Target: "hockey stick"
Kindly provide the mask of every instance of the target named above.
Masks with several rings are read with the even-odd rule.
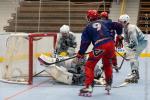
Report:
[[[64,59],[62,59],[62,60],[51,63],[45,62],[45,65],[48,65],[44,67],[49,67],[49,65],[51,65],[55,64],[69,60],[77,57],[77,55]],[[41,61],[42,61],[42,59],[38,57],[38,60]],[[87,53],[85,53],[85,55],[89,54],[89,52]]]
[[[125,56],[126,53],[123,54],[125,55],[121,55],[116,49],[117,54],[123,58],[123,59],[127,61],[131,59],[127,59]]]
[[[51,65],[55,64],[69,60],[77,57],[77,55],[76,55],[74,56],[73,56],[69,58],[68,58],[58,61],[51,63],[46,62],[45,61],[46,65],[45,67],[49,67],[49,65]],[[46,70],[43,70],[39,72],[32,77],[34,77],[40,74]],[[43,60],[38,57],[38,60],[41,61]],[[89,54],[89,52],[87,53],[85,53],[85,55]]]
[[[117,69],[118,70],[120,70],[121,69],[124,62],[126,60],[127,61],[131,59],[128,59],[124,56],[126,56],[126,53],[124,53],[123,57],[119,52],[115,51],[123,58],[120,65]]]
[[[124,58],[123,58],[120,65],[117,69],[120,70],[121,69],[123,64],[125,60]],[[124,57],[126,54],[127,53],[124,53]]]

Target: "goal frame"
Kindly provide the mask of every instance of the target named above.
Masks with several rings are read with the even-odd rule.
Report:
[[[35,37],[46,37],[53,36],[54,37],[53,42],[54,44],[53,45],[55,49],[57,38],[57,33],[55,32],[50,32],[48,33],[29,33],[28,38],[29,38],[28,42],[29,40],[29,78],[28,83],[30,86],[33,82],[33,42]]]

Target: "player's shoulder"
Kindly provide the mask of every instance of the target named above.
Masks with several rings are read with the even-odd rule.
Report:
[[[71,38],[75,38],[75,33],[70,31],[69,34],[70,39]]]
[[[69,34],[73,35],[75,34],[71,31],[70,30]]]
[[[131,31],[136,30],[137,26],[132,24],[129,24],[128,26],[128,30]]]
[[[133,24],[129,24],[128,27],[129,28],[133,29],[137,27],[137,26]]]

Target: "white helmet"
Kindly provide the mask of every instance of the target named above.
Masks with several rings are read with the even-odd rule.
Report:
[[[124,14],[119,17],[119,21],[124,23],[125,24],[129,23],[130,17],[126,14]]]
[[[62,25],[60,29],[60,33],[69,33],[70,31],[70,27],[67,25]]]

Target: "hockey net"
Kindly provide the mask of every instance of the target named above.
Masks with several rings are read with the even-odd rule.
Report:
[[[57,37],[57,34],[55,33],[18,33],[14,34],[11,34],[3,35],[2,34],[1,39],[3,39],[3,43],[1,46],[3,52],[1,52],[0,58],[4,60],[1,60],[0,67],[1,72],[0,73],[0,80],[4,82],[13,83],[32,84],[33,80],[33,76],[37,73],[37,66],[40,66],[39,62],[37,61],[37,57],[41,54],[51,55],[53,53]]]

